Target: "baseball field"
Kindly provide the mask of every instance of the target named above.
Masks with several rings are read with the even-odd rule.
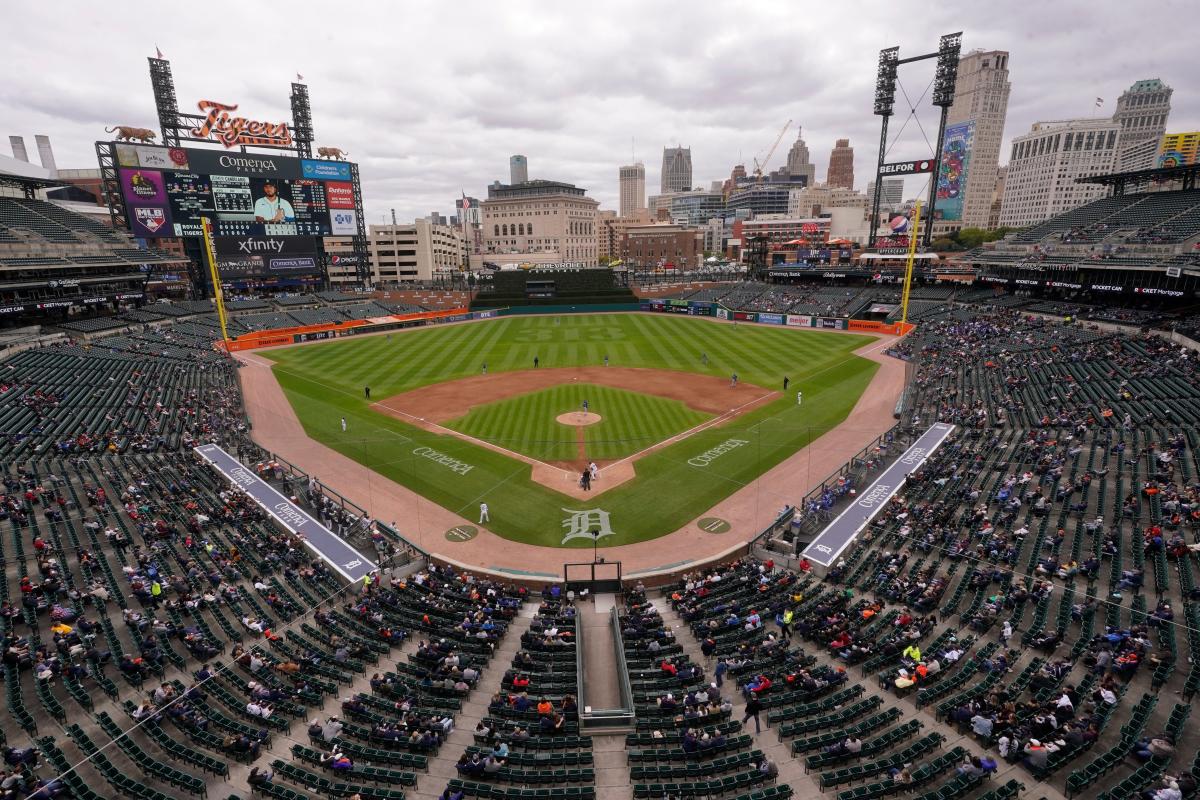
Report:
[[[489,505],[488,529],[510,540],[549,546],[592,546],[579,526],[602,530],[605,547],[651,539],[676,530],[843,420],[868,384],[878,365],[850,353],[873,339],[868,336],[717,322],[680,316],[637,314],[577,314],[558,316],[518,316],[264,351],[307,435],[475,523],[481,502]],[[600,476],[587,493],[579,485],[580,471],[590,462],[597,462]],[[763,500],[782,507],[781,498]]]

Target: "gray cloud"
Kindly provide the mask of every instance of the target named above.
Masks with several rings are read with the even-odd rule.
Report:
[[[877,153],[879,120],[871,115],[875,64],[880,48],[899,44],[903,56],[933,50],[939,35],[962,28],[965,48],[1008,49],[1013,87],[1001,160],[1007,158],[1008,142],[1037,120],[1094,114],[1094,97],[1104,97],[1109,114],[1120,92],[1136,79],[1159,77],[1175,88],[1170,131],[1200,128],[1200,110],[1185,40],[1162,35],[1161,26],[1129,24],[1129,5],[1107,0],[1042,3],[1035,13],[998,11],[994,4],[934,1],[901,27],[895,5],[861,1],[824,5],[774,0],[739,6],[705,0],[681,5],[623,0],[588,6],[541,1],[376,4],[293,0],[282,15],[276,6],[211,4],[202,12],[168,6],[144,14],[73,0],[54,4],[18,4],[6,9],[6,47],[1,51],[0,134],[50,134],[61,167],[90,167],[103,126],[123,123],[156,127],[145,57],[160,47],[173,62],[181,108],[188,110],[202,97],[239,103],[248,117],[287,118],[289,84],[299,70],[310,86],[318,143],[343,147],[361,164],[369,220],[377,221],[393,207],[402,219],[450,209],[461,191],[485,197],[488,182],[507,179],[509,154],[528,155],[531,175],[579,183],[608,209],[616,206],[616,169],[634,155],[646,163],[648,192],[657,188],[663,145],[691,145],[697,185],[724,178],[739,159],[746,164],[765,153],[786,118],[800,124],[821,178],[835,138],[851,138],[859,188],[869,179]],[[892,147],[895,157],[922,157],[928,149],[915,123]],[[931,72],[916,64],[900,76],[914,100],[927,85]],[[1191,4],[1166,0],[1153,8],[1156,19],[1190,19]],[[926,104],[920,118],[929,139],[936,135],[936,112]],[[771,162],[778,166],[795,135],[793,127]],[[901,97],[891,129],[898,131],[908,113]]]

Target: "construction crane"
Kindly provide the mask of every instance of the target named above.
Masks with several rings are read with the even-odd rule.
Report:
[[[756,182],[762,182],[764,171],[789,128],[793,120],[789,119],[783,126],[774,142],[761,162],[756,157],[754,160],[754,173]]]

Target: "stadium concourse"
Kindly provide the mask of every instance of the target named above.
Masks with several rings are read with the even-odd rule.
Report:
[[[541,580],[561,578],[566,550],[535,546],[502,539],[476,523],[474,505],[458,515],[399,485],[380,477],[367,467],[308,437],[271,370],[272,362],[254,353],[237,353],[237,359],[247,366],[239,372],[247,411],[257,444],[330,485],[379,520],[403,520],[403,535],[427,553],[460,566],[490,572],[496,577],[521,577]],[[676,574],[680,569],[746,549],[744,544],[777,520],[781,509],[828,478],[833,466],[848,462],[870,441],[884,434],[895,425],[894,410],[904,385],[905,364],[884,354],[896,337],[881,337],[855,352],[881,365],[846,421],[710,509],[696,509],[696,519],[664,538],[616,547],[600,547],[600,554],[612,561],[620,560],[629,577],[646,579],[657,573]],[[705,516],[729,521],[731,528],[720,535],[709,534],[695,523]],[[447,532],[462,526],[480,528],[477,535],[463,542],[448,538]],[[489,324],[485,321],[464,324]]]

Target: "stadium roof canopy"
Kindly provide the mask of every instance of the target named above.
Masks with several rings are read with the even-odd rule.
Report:
[[[1116,195],[1123,194],[1127,185],[1182,180],[1182,190],[1190,190],[1196,188],[1196,177],[1200,170],[1200,164],[1187,165],[1139,170],[1117,173],[1089,176],[1075,179],[1079,183],[1112,186]]]
[[[63,185],[58,181],[53,179],[51,171],[39,165],[8,156],[0,155],[0,186],[19,189],[29,195],[37,189]]]

